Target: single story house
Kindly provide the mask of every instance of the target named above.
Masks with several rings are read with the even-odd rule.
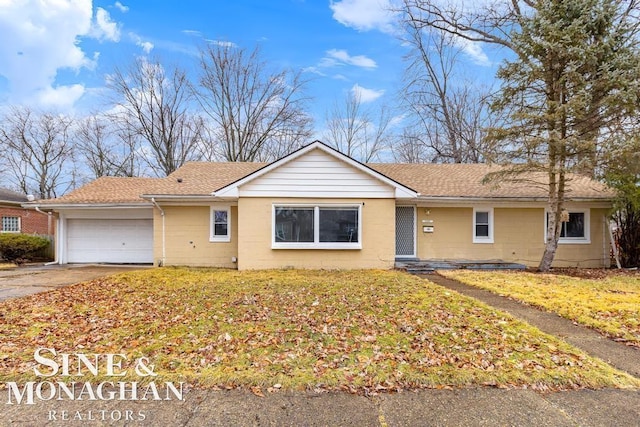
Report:
[[[45,215],[32,209],[26,209],[21,206],[34,198],[5,188],[0,188],[0,233],[19,233],[45,235],[53,235],[55,228],[53,218],[49,215]]]
[[[500,260],[537,266],[544,250],[547,200],[543,186],[508,183],[498,186],[483,185],[482,180],[494,167],[482,164],[363,164],[317,141],[271,163],[189,162],[166,178],[100,178],[62,197],[33,203],[42,210],[55,212],[58,217],[57,262],[62,263],[144,263],[253,269],[282,268],[346,269],[361,268],[392,268],[397,260],[412,259],[445,260]],[[614,194],[604,185],[582,176],[571,176],[567,200],[568,220],[564,224],[554,266],[604,267],[609,265],[609,245],[608,216]]]

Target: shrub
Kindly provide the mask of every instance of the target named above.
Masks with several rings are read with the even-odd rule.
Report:
[[[32,259],[37,253],[45,248],[49,245],[49,240],[40,236],[24,234],[0,234],[0,256],[6,260],[12,262],[19,264]]]

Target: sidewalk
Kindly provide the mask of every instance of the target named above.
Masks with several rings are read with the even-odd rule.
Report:
[[[528,390],[504,390],[487,388],[456,390],[430,390],[383,395],[370,398],[340,393],[299,393],[281,392],[267,395],[263,398],[241,391],[193,391],[186,393],[184,401],[158,402],[38,402],[34,405],[7,405],[4,394],[0,424],[4,426],[98,426],[102,425],[129,426],[188,427],[213,426],[403,426],[533,426],[537,427],[594,426],[637,426],[640,421],[640,391],[604,390],[587,390],[542,394]]]

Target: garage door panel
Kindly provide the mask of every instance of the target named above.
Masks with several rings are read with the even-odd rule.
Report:
[[[67,223],[67,244],[68,262],[75,263],[101,262],[116,263],[153,263],[153,227],[152,220],[142,219],[69,219]]]

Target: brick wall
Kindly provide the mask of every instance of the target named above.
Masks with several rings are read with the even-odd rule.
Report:
[[[14,207],[0,206],[0,232],[3,232],[1,217],[20,217],[20,232],[28,234],[53,235],[55,231],[55,221],[52,217],[50,225],[48,217],[34,210],[30,210]]]

